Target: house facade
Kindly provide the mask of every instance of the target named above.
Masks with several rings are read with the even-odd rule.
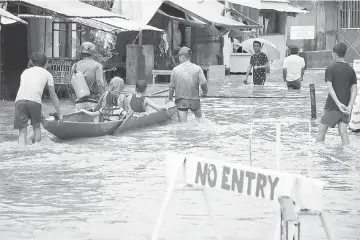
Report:
[[[282,68],[282,64],[283,60],[286,56],[289,25],[289,19],[290,19],[298,15],[306,15],[307,11],[301,9],[301,8],[293,6],[289,1],[285,0],[261,0],[260,9],[257,9],[239,4],[229,3],[230,7],[236,11],[234,15],[238,20],[244,22],[248,23],[252,23],[256,22],[261,26],[257,32],[256,36],[262,38],[266,39],[272,42],[277,48],[280,52],[280,59],[271,61],[270,66],[272,70],[279,70]],[[235,48],[230,47],[232,51]]]
[[[355,59],[360,59],[360,1],[354,0],[321,1],[319,0],[311,1],[297,0],[293,0],[294,3],[308,10],[310,12],[305,16],[299,15],[294,18],[288,20],[291,26],[313,26],[315,30],[314,39],[300,40],[291,40],[288,34],[288,43],[298,45],[309,57],[309,64],[313,67],[325,67],[331,60],[331,52],[332,48],[336,43],[341,42],[345,43],[348,47],[348,51],[345,60],[351,64]]]

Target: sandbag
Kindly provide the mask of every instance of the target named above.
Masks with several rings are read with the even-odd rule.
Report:
[[[79,99],[90,96],[90,90],[88,86],[85,78],[82,72],[78,71],[77,70],[77,64],[75,64],[74,73],[71,79],[71,85],[74,90],[77,99]]]

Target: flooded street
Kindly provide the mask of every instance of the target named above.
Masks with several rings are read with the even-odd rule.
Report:
[[[312,123],[312,143],[314,141],[327,92],[323,81],[323,72],[307,72],[301,94],[308,97],[295,99],[283,98],[202,99],[202,107],[206,123],[199,125],[191,113],[189,123],[183,125],[173,122],[169,124],[130,132],[123,135],[65,141],[57,139],[42,128],[42,143],[31,146],[25,151],[17,147],[17,131],[13,131],[13,102],[1,102],[0,123],[0,240],[38,239],[45,240],[147,240],[151,238],[166,190],[165,167],[165,156],[167,152],[186,153],[249,165],[249,134],[250,124],[254,119],[289,118],[310,119],[310,101],[308,83],[313,81],[316,85],[317,113],[318,119]],[[325,207],[330,215],[332,225],[338,239],[355,240],[360,239],[360,134],[350,133],[351,146],[345,150],[337,146],[342,142],[336,129],[330,129],[325,145],[313,146],[309,176],[329,182],[324,191]],[[273,239],[275,221],[279,216],[279,204],[217,191],[211,191],[211,197],[218,224],[226,240],[242,239],[247,240]],[[196,240],[215,239],[201,192],[175,192],[159,235],[162,240]],[[307,171],[307,124],[284,124],[282,140],[282,169],[296,173]],[[256,124],[254,135],[253,158],[255,167],[276,168],[275,125]],[[210,83],[209,95],[229,95],[256,94],[253,86],[237,86],[237,76],[217,83]],[[318,217],[301,217],[301,240],[327,239]],[[279,75],[273,74],[262,93],[276,95],[286,92]],[[51,103],[44,103],[44,115],[54,111]],[[73,108],[70,102],[62,101],[62,106],[70,113]],[[165,99],[155,99],[160,102]]]

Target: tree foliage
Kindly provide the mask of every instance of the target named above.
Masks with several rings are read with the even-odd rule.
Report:
[[[82,35],[83,41],[88,41],[94,43],[96,47],[96,56],[97,60],[103,63],[105,62],[114,55],[117,54],[115,49],[116,41],[116,36],[110,33],[105,32],[100,30],[88,27],[83,27],[84,31]],[[111,11],[114,1],[115,0],[82,0],[82,2],[101,8],[106,10]]]

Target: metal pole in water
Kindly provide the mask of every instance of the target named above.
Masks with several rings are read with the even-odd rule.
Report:
[[[158,240],[158,236],[162,221],[165,214],[165,212],[170,202],[172,194],[174,191],[176,183],[177,177],[180,171],[184,164],[184,162],[180,162],[182,163],[178,163],[178,164],[175,174],[171,180],[166,194],[164,202],[163,202],[159,216],[157,220],[156,226],[152,236],[152,240]]]
[[[315,92],[315,88],[314,84],[309,84],[310,90],[311,107],[311,119],[316,119],[316,103]]]

